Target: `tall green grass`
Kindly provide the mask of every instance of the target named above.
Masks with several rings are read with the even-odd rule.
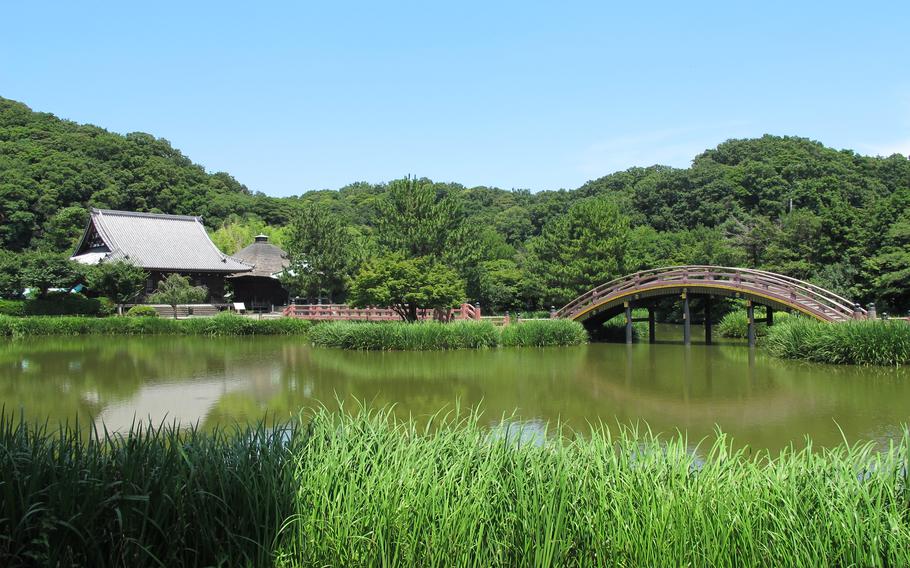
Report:
[[[613,342],[620,342],[625,341],[625,332],[626,322],[624,314],[620,314],[606,321],[598,332],[599,336],[598,339]],[[648,322],[633,322],[632,327],[632,335],[633,341],[638,341],[648,336]],[[633,318],[647,318],[648,314],[648,309],[637,308],[632,310],[632,314]]]
[[[368,350],[438,350],[472,348],[492,348],[499,344],[499,331],[493,324],[486,322],[453,322],[449,323],[429,322],[414,323],[396,322],[326,322],[315,326],[309,334],[314,345],[347,349]]]
[[[74,335],[207,335],[211,336],[244,335],[304,335],[313,326],[312,322],[290,318],[259,320],[224,313],[212,318],[195,318],[180,320],[152,317],[121,317],[99,318],[73,317],[34,317],[20,318],[0,316],[0,337],[10,337],[17,338],[35,336]]]
[[[821,450],[808,447],[771,456],[734,449],[724,434],[695,451],[683,435],[663,439],[642,430],[593,426],[583,437],[560,431],[483,426],[478,415],[435,417],[429,422],[395,420],[390,410],[335,414],[321,410],[284,432],[255,427],[207,432],[138,426],[124,435],[103,434],[86,438],[77,427],[49,430],[0,414],[0,565],[95,566],[550,566],[902,566],[910,564],[910,431],[879,453],[868,444]]]
[[[588,334],[584,327],[577,322],[560,319],[542,319],[521,322],[503,327],[501,331],[501,345],[508,347],[535,347],[580,345],[588,342]]]
[[[0,417],[0,566],[26,566],[266,566],[272,562],[275,543],[283,523],[293,514],[294,486],[292,459],[298,442],[306,441],[302,434],[267,429],[261,426],[204,433],[198,430],[138,425],[124,436],[98,431],[86,437],[77,424],[50,428],[29,424],[7,413]]]
[[[500,346],[530,346],[575,345],[587,342],[587,334],[581,325],[567,320],[533,320],[514,324],[500,328],[488,322],[461,321],[444,324],[436,322],[406,323],[400,322],[329,322],[316,325],[309,334],[314,345],[347,349],[372,350],[443,350],[469,348],[492,348]]]
[[[730,338],[739,338],[743,339],[748,337],[748,316],[746,310],[735,310],[724,315],[718,323],[716,329],[719,336]],[[757,337],[762,337],[767,335],[769,329],[780,323],[789,320],[790,314],[786,312],[775,312],[773,316],[775,324],[769,327],[765,324],[765,314],[760,312],[755,314],[755,332]]]
[[[764,344],[771,354],[779,357],[825,363],[841,364],[895,366],[910,364],[910,324],[904,321],[865,320],[831,324],[804,318],[792,318],[784,324],[771,326]]]
[[[529,437],[515,431],[490,431],[479,426],[477,417],[444,421],[429,431],[417,422],[398,422],[383,412],[352,418],[318,414],[309,427],[313,436],[297,458],[296,514],[287,528],[293,540],[280,558],[287,566],[897,566],[910,564],[910,490],[907,483],[910,433],[884,453],[875,453],[870,445],[844,446],[830,451],[788,450],[772,458],[733,450],[726,436],[703,448],[703,459],[693,455],[685,437],[660,439],[647,432],[594,427],[589,436],[569,439],[538,432]]]

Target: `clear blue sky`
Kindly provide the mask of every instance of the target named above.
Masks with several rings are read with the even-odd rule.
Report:
[[[564,2],[395,2],[245,3],[215,2],[7,2],[0,12],[0,96],[23,101],[34,109],[119,132],[144,131],[165,138],[210,171],[228,171],[252,189],[275,195],[289,195],[359,181],[386,181],[409,173],[439,180],[537,190],[569,188],[622,168],[659,163],[685,167],[695,154],[726,139],[767,133],[801,135],[868,154],[910,153],[910,2],[727,2],[710,3]]]

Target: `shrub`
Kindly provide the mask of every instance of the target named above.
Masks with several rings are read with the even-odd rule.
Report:
[[[25,316],[25,301],[21,300],[8,300],[0,299],[0,315],[15,316]]]
[[[125,315],[129,317],[158,317],[158,313],[153,307],[145,305],[137,305],[132,307],[127,311]]]
[[[525,321],[504,327],[501,334],[502,346],[513,347],[532,347],[576,345],[587,343],[588,339],[587,331],[580,323],[562,319],[541,320]]]
[[[81,294],[64,292],[52,292],[43,297],[25,301],[23,315],[30,316],[49,316],[72,315],[97,316],[101,310],[101,304],[100,300],[86,297]]]
[[[826,323],[806,318],[792,318],[784,324],[771,326],[765,345],[771,354],[779,357],[835,364],[877,365],[890,366],[910,364],[910,324],[900,320],[885,321],[877,320],[851,321],[840,323]]]
[[[98,298],[99,306],[97,315],[104,317],[113,315],[117,313],[117,304],[112,300],[108,298],[104,297]]]

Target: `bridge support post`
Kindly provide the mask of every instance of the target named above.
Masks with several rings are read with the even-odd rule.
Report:
[[[766,306],[766,326],[768,327],[772,326],[774,322],[773,319],[773,310],[770,306]]]
[[[748,331],[747,335],[748,339],[748,344],[750,348],[755,347],[755,330],[754,309],[754,305],[751,300],[747,300]]]
[[[687,292],[685,290],[682,294],[683,303],[684,335],[684,345],[691,345],[691,322],[689,300]]]
[[[704,315],[705,337],[705,342],[708,346],[712,344],[712,318],[711,314],[712,298],[710,295],[705,297],[704,304]]]
[[[650,307],[648,309],[648,323],[649,343],[653,345],[656,341],[655,316],[654,308]]]
[[[631,306],[629,302],[624,302],[625,322],[625,336],[627,344],[631,344],[633,339],[633,335],[632,314]]]

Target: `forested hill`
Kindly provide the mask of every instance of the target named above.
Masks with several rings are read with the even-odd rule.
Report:
[[[766,136],[756,139],[730,140],[695,157],[691,168],[680,169],[661,166],[634,168],[590,181],[577,189],[537,192],[433,183],[440,195],[457,195],[483,255],[474,259],[488,270],[465,275],[471,295],[479,297],[485,273],[499,287],[500,301],[514,293],[526,304],[557,301],[599,277],[618,271],[685,262],[735,264],[765,268],[812,280],[863,300],[883,298],[898,307],[907,302],[910,275],[910,160],[900,154],[880,159],[832,149],[805,138]],[[368,241],[378,223],[379,204],[389,187],[385,184],[355,183],[335,191],[311,191],[292,198],[276,198],[253,192],[226,173],[209,174],[163,139],[140,133],[122,135],[31,111],[26,105],[0,97],[0,246],[9,250],[66,249],[83,228],[86,206],[202,215],[221,246],[232,252],[258,230],[271,231],[280,242],[282,228],[299,208],[318,202]],[[587,202],[607,202],[616,210],[602,211]],[[587,256],[580,266],[573,266],[574,258]]]
[[[17,251],[28,247],[56,217],[77,215],[64,209],[75,205],[84,210],[87,205],[106,208],[202,215],[218,224],[235,211],[258,215],[271,222],[286,222],[286,209],[280,201],[261,194],[254,194],[227,173],[208,174],[164,140],[145,133],[115,134],[98,127],[61,120],[51,114],[33,112],[26,105],[0,97],[0,245]]]

